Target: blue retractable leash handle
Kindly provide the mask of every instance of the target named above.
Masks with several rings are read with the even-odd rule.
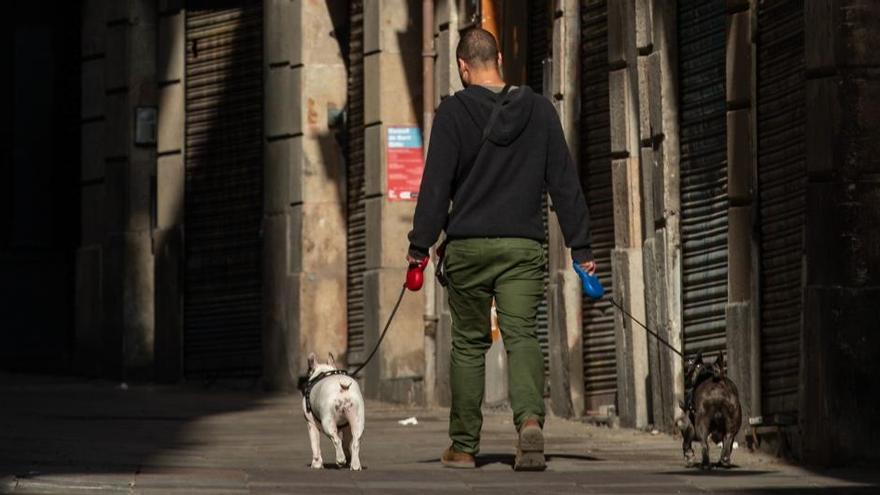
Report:
[[[593,300],[598,300],[603,297],[605,290],[597,276],[588,274],[577,262],[573,261],[573,266],[581,281],[584,293]],[[683,358],[682,353],[654,331],[650,330],[646,325],[634,317],[627,311],[623,308],[619,302],[611,297],[610,302],[625,315],[640,326],[668,348]]]
[[[605,290],[597,276],[588,274],[576,261],[573,261],[573,265],[574,269],[580,278],[583,288],[584,293],[592,299],[597,300],[604,296]]]

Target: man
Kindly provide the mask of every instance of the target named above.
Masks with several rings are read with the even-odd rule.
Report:
[[[449,430],[452,445],[440,457],[446,467],[474,468],[479,446],[484,388],[485,353],[491,345],[490,310],[494,298],[509,365],[509,391],[514,420],[519,435],[515,470],[544,470],[542,429],[545,415],[543,358],[537,338],[537,308],[543,296],[543,274],[546,261],[543,250],[542,194],[547,187],[573,258],[592,274],[595,270],[590,247],[589,215],[557,113],[550,101],[526,87],[508,88],[500,75],[501,56],[492,33],[476,28],[463,33],[456,52],[460,77],[465,88],[441,103],[436,112],[426,164],[411,232],[408,260],[415,263],[425,258],[443,229],[447,240],[443,262],[453,323],[451,370],[452,403]]]

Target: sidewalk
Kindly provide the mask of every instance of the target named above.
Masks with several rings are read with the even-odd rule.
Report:
[[[362,441],[361,458],[367,469],[359,473],[335,469],[309,470],[310,449],[299,397],[230,390],[206,390],[192,386],[175,387],[134,385],[126,389],[107,382],[0,374],[0,493],[253,494],[283,493],[340,494],[361,493],[494,493],[499,494],[540,493],[744,493],[753,494],[838,493],[857,494],[880,493],[880,474],[867,469],[811,471],[738,449],[734,454],[735,469],[706,471],[684,468],[678,440],[665,435],[655,435],[624,429],[612,430],[554,418],[547,419],[548,471],[541,473],[516,473],[511,470],[514,450],[514,432],[508,414],[487,413],[478,470],[460,471],[441,468],[437,457],[447,445],[445,411],[408,409],[377,403],[368,403],[366,432]],[[397,421],[410,416],[419,418],[416,426],[400,426]],[[333,460],[332,445],[324,439],[324,461]]]

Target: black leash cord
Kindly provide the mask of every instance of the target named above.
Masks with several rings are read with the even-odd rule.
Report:
[[[618,303],[616,299],[611,298],[611,303],[621,311],[625,315],[640,326],[651,335],[655,337],[659,341],[683,359],[684,359],[684,355],[677,349],[670,344],[664,339],[659,335],[651,330],[644,324],[640,321],[634,317],[622,307],[622,305]]]
[[[350,373],[350,376],[356,377],[356,376],[370,361],[374,356],[382,342],[397,312],[406,291],[406,286],[404,283],[399,296],[390,314],[383,330],[378,340],[370,354],[366,359],[355,371]]]
[[[402,301],[404,295],[406,291],[406,284],[401,287],[401,291],[376,344],[367,358],[356,370],[348,374],[355,377],[370,361],[374,357],[386,335]],[[611,303],[625,315],[640,326],[647,332],[676,354],[684,359],[684,355],[667,341],[654,331],[650,330],[647,326],[632,315],[614,298],[610,298]]]

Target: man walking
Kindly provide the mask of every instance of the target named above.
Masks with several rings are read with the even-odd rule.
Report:
[[[545,415],[543,359],[537,338],[537,308],[543,296],[543,274],[546,261],[543,251],[542,195],[545,188],[550,193],[567,245],[572,248],[572,258],[592,274],[595,270],[590,247],[589,214],[557,114],[550,101],[525,87],[511,88],[500,78],[501,57],[493,34],[477,27],[463,33],[456,52],[460,77],[465,88],[441,103],[436,112],[426,164],[415,213],[408,257],[410,263],[425,259],[443,229],[447,240],[443,262],[453,323],[451,370],[452,403],[449,428],[452,445],[442,454],[441,461],[447,467],[473,468],[479,448],[484,388],[485,354],[491,345],[490,310],[494,298],[509,365],[510,399],[518,435],[515,470],[543,470],[545,465],[542,429]]]

